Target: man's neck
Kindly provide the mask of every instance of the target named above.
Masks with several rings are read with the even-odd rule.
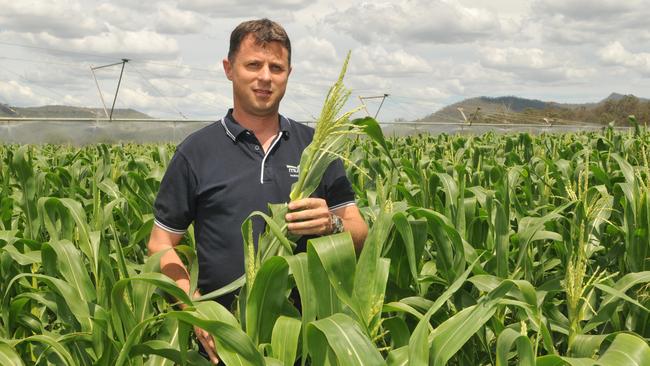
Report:
[[[233,117],[241,126],[253,132],[257,136],[264,136],[275,135],[279,130],[279,113],[275,113],[267,116],[256,116],[244,112],[236,108],[233,111]]]

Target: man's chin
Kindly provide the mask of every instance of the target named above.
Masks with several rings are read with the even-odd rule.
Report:
[[[269,101],[270,102],[257,103],[254,107],[255,109],[261,113],[275,113],[278,111],[279,107],[279,103],[273,103]]]
[[[253,111],[254,114],[259,117],[266,117],[274,115],[278,113],[278,108],[271,106],[263,106],[259,107],[256,107]]]

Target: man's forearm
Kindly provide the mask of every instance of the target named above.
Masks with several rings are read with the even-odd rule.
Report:
[[[174,249],[170,248],[161,258],[161,272],[176,282],[179,287],[189,294],[190,288],[190,277],[186,267]]]
[[[350,233],[357,253],[360,253],[363,247],[368,231],[368,226],[359,211],[358,207],[355,204],[337,209],[332,211],[332,213],[340,217],[343,223],[344,230]]]
[[[190,294],[190,277],[186,267],[174,249],[172,248],[161,257],[161,272],[176,282],[176,285],[192,297],[198,295],[197,293],[193,294]],[[179,305],[181,309],[185,308],[186,304],[180,303]]]
[[[150,256],[160,252],[165,251],[160,260],[160,264],[161,272],[177,283],[177,286],[190,295],[190,281],[190,277],[186,267],[174,249],[174,248],[180,241],[183,235],[170,233],[154,225],[148,245],[149,254]],[[180,307],[184,307],[183,303]]]
[[[368,227],[365,221],[354,218],[352,219],[346,219],[342,218],[344,230],[350,232],[355,248],[356,252],[360,253],[363,247],[368,231]]]

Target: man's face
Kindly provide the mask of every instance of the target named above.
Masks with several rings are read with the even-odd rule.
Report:
[[[232,62],[227,59],[222,60],[226,75],[233,85],[234,110],[258,117],[265,117],[278,113],[279,104],[285,92],[289,74],[291,70],[288,61],[288,51],[278,42],[271,42],[264,45],[256,43],[253,35],[248,35],[243,40],[238,51],[233,58]]]

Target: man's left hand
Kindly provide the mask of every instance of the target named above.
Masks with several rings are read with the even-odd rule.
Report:
[[[292,234],[299,235],[326,235],[332,233],[332,224],[330,211],[325,200],[320,198],[306,198],[290,202],[288,206],[290,212],[284,217],[288,223],[288,229]]]

